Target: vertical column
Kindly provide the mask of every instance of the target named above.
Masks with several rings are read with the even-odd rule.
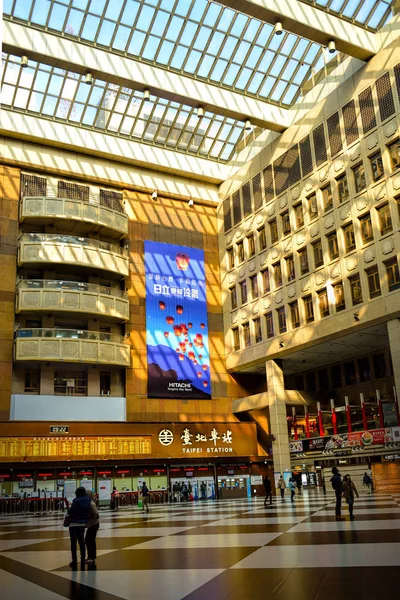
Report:
[[[387,322],[388,336],[393,368],[394,378],[394,385],[396,393],[397,398],[400,399],[400,319],[394,319]]]
[[[273,448],[273,453],[274,473],[282,473],[285,471],[290,471],[291,467],[287,421],[286,407],[284,393],[284,379],[280,361],[271,360],[266,362],[266,373],[268,389],[269,407],[271,430],[271,434],[274,439],[272,446]]]

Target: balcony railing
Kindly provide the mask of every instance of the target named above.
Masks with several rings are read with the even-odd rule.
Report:
[[[90,194],[87,199],[77,199],[60,197],[57,192],[47,191],[46,196],[23,196],[21,201],[20,214],[20,220],[40,221],[57,220],[57,219],[78,221],[114,231],[123,236],[128,233],[128,217],[120,203],[114,199],[104,199]]]
[[[110,333],[72,329],[65,329],[34,328],[30,329],[18,329],[15,333],[15,360],[37,360],[111,364],[130,366],[130,346],[124,343],[124,336]]]
[[[118,273],[125,276],[129,274],[128,253],[127,248],[111,243],[94,239],[71,235],[38,233],[23,234],[20,239],[19,258],[19,264],[30,263],[39,263],[46,262],[64,264],[72,264],[78,267],[82,266],[96,268]]]
[[[127,293],[117,288],[82,282],[58,280],[20,280],[17,285],[17,312],[28,311],[65,311],[104,315],[126,321],[129,317],[129,305]]]

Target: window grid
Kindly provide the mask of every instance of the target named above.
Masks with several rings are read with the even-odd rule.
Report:
[[[324,129],[324,125],[322,122],[313,132],[314,149],[316,161],[316,166],[318,167],[327,160],[327,154]]]
[[[368,133],[371,130],[376,127],[376,120],[373,99],[372,93],[372,89],[373,88],[369,87],[365,90],[358,96],[359,100],[360,111],[364,134]]]
[[[361,282],[359,274],[358,274],[349,278],[349,279],[352,301],[353,306],[357,305],[363,302]]]
[[[374,266],[366,270],[366,272],[368,283],[370,299],[372,299],[381,296],[381,291],[379,273],[377,266]]]
[[[353,99],[342,108],[343,118],[347,145],[351,144],[359,138],[359,133],[356,114],[355,102]]]
[[[398,262],[396,257],[384,262],[385,267],[386,271],[386,275],[389,292],[400,289],[400,274]]]
[[[390,77],[389,73],[384,73],[376,82],[376,88],[378,100],[381,121],[383,121],[395,113],[395,108],[393,95],[391,87]]]
[[[39,176],[22,173],[21,176],[20,194],[21,198],[26,197],[34,197],[38,196],[45,197],[47,190],[47,179]]]
[[[224,231],[226,232],[232,228],[232,224],[231,203],[231,198],[229,197],[223,201],[223,209],[224,227]]]
[[[340,113],[336,112],[327,119],[328,136],[331,154],[332,157],[343,149],[340,126],[339,118],[339,114]]]
[[[372,2],[369,0],[358,0],[354,2],[346,0],[300,0],[303,2],[312,5],[321,10],[336,15],[342,19],[353,23],[361,27],[375,31],[381,28],[391,16],[391,7],[393,4],[393,0],[379,0]]]

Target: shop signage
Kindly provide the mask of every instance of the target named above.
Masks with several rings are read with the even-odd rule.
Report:
[[[208,344],[208,333],[204,255],[203,250],[150,241],[145,241],[146,301],[146,334],[148,369],[148,397],[164,398],[211,399],[210,362]]]
[[[263,480],[261,475],[251,475],[251,485],[261,485],[263,484]]]
[[[303,440],[291,441],[289,444],[291,453],[295,453],[316,452],[316,451],[333,453],[337,454],[342,451],[356,452],[367,448],[371,446],[383,446],[400,444],[400,427],[394,427],[392,428],[386,428],[342,434],[328,437],[312,438]]]

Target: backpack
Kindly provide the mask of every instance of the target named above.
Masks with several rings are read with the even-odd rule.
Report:
[[[342,483],[340,475],[336,474],[338,475],[334,475],[331,479],[332,488],[336,491],[341,491],[342,489]]]

